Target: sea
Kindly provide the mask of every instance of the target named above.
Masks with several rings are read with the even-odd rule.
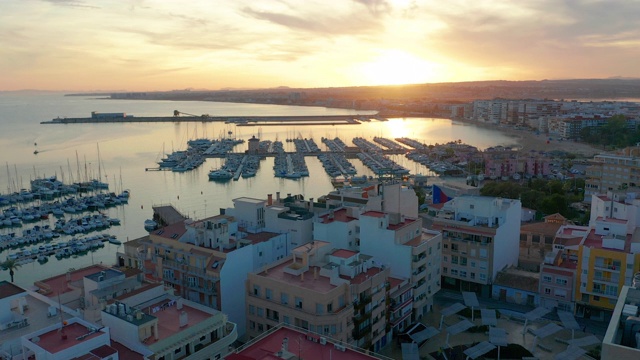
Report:
[[[145,170],[158,167],[157,162],[169,152],[186,149],[188,140],[199,138],[217,139],[227,137],[247,140],[253,136],[263,140],[282,140],[286,151],[294,151],[294,144],[285,140],[297,138],[313,139],[322,150],[326,149],[320,138],[340,137],[348,146],[354,137],[363,137],[372,141],[375,136],[391,138],[408,137],[429,144],[444,143],[458,140],[482,149],[498,145],[515,145],[517,140],[499,131],[441,118],[391,118],[386,121],[373,120],[357,125],[269,126],[243,126],[214,122],[69,124],[39,124],[57,117],[89,117],[91,112],[122,112],[135,116],[172,116],[175,110],[186,113],[216,116],[301,115],[340,115],[373,114],[369,112],[331,108],[195,101],[114,100],[96,96],[67,96],[63,93],[13,92],[0,92],[0,195],[30,188],[30,180],[53,176],[67,184],[94,178],[109,183],[109,190],[118,194],[125,189],[130,191],[129,203],[104,210],[110,217],[121,219],[121,225],[101,231],[115,236],[123,242],[145,236],[144,221],[152,217],[152,206],[171,204],[186,216],[196,220],[219,214],[221,209],[233,207],[233,199],[243,197],[266,199],[267,194],[296,194],[316,198],[333,190],[331,180],[316,157],[306,157],[310,176],[298,179],[275,178],[272,156],[263,160],[256,177],[221,183],[208,180],[209,171],[222,165],[224,159],[212,158],[196,169],[185,173]],[[15,284],[31,288],[35,281],[93,264],[116,264],[116,253],[123,250],[122,245],[105,243],[105,247],[86,254],[58,260],[52,256],[43,265],[36,261],[24,264],[15,271]],[[391,158],[415,174],[434,175],[429,169],[400,155],[395,155]],[[55,217],[19,227],[0,228],[2,234],[13,232],[18,236],[33,226],[54,225]],[[374,176],[372,172],[357,159],[351,159],[359,175]],[[233,148],[235,153],[247,150],[247,141]],[[13,250],[0,251],[0,262],[5,260]],[[0,270],[0,281],[9,279],[9,271]],[[32,206],[38,203],[27,203],[12,206]],[[68,241],[70,237],[64,236],[55,241]]]

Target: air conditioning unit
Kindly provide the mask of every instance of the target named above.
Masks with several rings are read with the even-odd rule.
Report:
[[[319,341],[321,345],[326,345],[327,340],[326,337],[320,337]]]
[[[337,350],[344,352],[346,349],[347,348],[343,345],[335,344],[334,347]]]

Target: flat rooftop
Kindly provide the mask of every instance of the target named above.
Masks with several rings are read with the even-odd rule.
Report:
[[[101,331],[91,332],[85,325],[75,322],[62,327],[62,330],[56,329],[40,335],[37,345],[53,355],[61,351],[75,346],[89,340],[105,334]],[[63,339],[63,332],[66,337],[66,339]]]
[[[320,293],[326,293],[335,288],[335,285],[330,284],[330,278],[323,276],[319,276],[320,268],[316,266],[310,266],[308,270],[301,275],[293,275],[285,272],[285,268],[289,267],[292,263],[292,261],[287,261],[283,263],[268,269],[268,272],[262,272],[258,274],[259,276],[288,284],[288,286],[302,288],[314,291]],[[317,271],[317,277],[313,278]]]
[[[18,294],[25,293],[27,291],[7,281],[0,281],[0,299],[2,299],[10,297]]]
[[[281,360],[282,357],[277,356],[277,352],[281,350],[284,339],[287,339],[288,345],[288,351],[295,357],[307,360],[341,360],[345,359],[354,360],[366,360],[379,359],[379,357],[370,356],[360,351],[355,351],[348,347],[343,351],[337,350],[331,340],[327,339],[326,346],[319,343],[316,336],[307,336],[307,334],[287,327],[281,327],[266,336],[246,345],[240,350],[235,353],[227,355],[226,359],[233,360]]]
[[[87,276],[105,271],[109,269],[108,267],[100,265],[93,265],[88,267],[83,268],[62,274],[36,282],[36,285],[42,290],[40,292],[51,298],[56,298],[58,294],[62,294],[75,290],[68,284],[80,281]]]
[[[165,205],[163,206],[153,206],[154,215],[158,217],[161,221],[168,225],[174,224],[175,223],[182,222],[188,218],[183,216],[180,212],[171,205]]]
[[[347,210],[343,208],[335,211],[332,214],[330,213],[319,217],[321,223],[325,224],[333,222],[348,222],[353,221],[358,219],[355,218],[347,215]]]
[[[266,203],[266,200],[247,197],[241,197],[231,200],[235,203],[236,202],[243,202],[247,203],[256,204]]]
[[[262,232],[256,233],[247,233],[247,235],[243,238],[240,240],[249,240],[254,244],[263,242],[267,241],[272,238],[279,236],[280,234],[271,232],[263,231]]]
[[[158,341],[151,337],[144,343],[149,345],[167,338],[180,332],[192,325],[208,319],[215,315],[192,307],[183,303],[182,310],[177,310],[177,302],[166,299],[150,305],[143,309],[143,312],[158,319]],[[180,325],[180,315],[183,311],[187,314],[187,325],[181,328]]]

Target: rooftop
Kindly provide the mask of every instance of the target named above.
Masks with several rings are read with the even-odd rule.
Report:
[[[41,290],[40,292],[51,298],[55,298],[58,294],[62,294],[73,290],[69,284],[75,282],[80,281],[85,277],[109,269],[108,267],[101,265],[92,265],[87,267],[72,271],[36,282],[36,284]]]
[[[7,281],[0,281],[0,299],[8,298],[9,297],[26,292],[25,290]]]
[[[347,214],[347,209],[343,208],[322,216],[320,216],[320,222],[325,224],[330,223],[335,221],[340,222],[349,222],[357,219],[348,215]]]
[[[241,240],[249,240],[254,244],[264,242],[270,240],[270,239],[278,236],[282,234],[264,231],[261,232],[255,233],[247,233],[247,235]]]
[[[181,222],[174,223],[154,231],[150,234],[163,238],[176,240],[186,233],[186,229],[184,221],[179,221]]]
[[[169,225],[182,222],[188,218],[184,216],[176,209],[171,205],[162,205],[153,207],[154,215],[160,218],[165,224]]]
[[[363,351],[353,350],[349,347],[336,346],[329,338],[323,346],[319,341],[317,336],[308,336],[306,332],[296,330],[292,328],[282,326],[262,337],[258,338],[226,357],[229,360],[274,360],[287,359],[291,357],[308,360],[324,360],[328,359],[337,360],[371,360],[380,358],[365,354]],[[283,342],[287,343],[287,352],[278,356],[278,352],[282,350]]]
[[[339,249],[335,251],[330,255],[342,258],[350,258],[359,253],[357,252],[345,249]]]
[[[320,268],[316,266],[310,266],[309,269],[300,275],[293,275],[285,272],[285,269],[291,265],[293,261],[287,261],[280,264],[258,274],[260,276],[287,284],[292,287],[297,287],[302,288],[320,293],[326,293],[337,287],[331,284],[329,278],[324,276],[316,275],[320,273]]]
[[[493,284],[496,285],[519,289],[531,292],[538,292],[539,277],[539,273],[534,273],[512,268],[507,268],[497,274]]]
[[[190,326],[198,323],[210,318],[214,315],[188,305],[183,303],[182,309],[178,310],[176,301],[163,300],[150,305],[146,308],[141,310],[149,315],[154,316],[158,319],[158,342],[182,331]],[[184,311],[187,315],[188,322],[186,326],[180,328],[180,314]],[[145,343],[149,345],[156,342],[152,337]]]
[[[266,203],[266,200],[247,197],[242,197],[234,199],[233,198],[234,205],[236,201],[237,202],[242,202],[254,204],[258,205],[259,204]]]
[[[37,345],[53,355],[63,350],[67,349],[104,334],[102,331],[93,331],[83,324],[76,322],[64,326],[62,326],[62,330],[58,328],[42,334],[38,336]],[[32,337],[31,341],[35,343],[36,341]],[[65,334],[67,338],[63,338]]]
[[[111,269],[104,269],[106,270],[96,272],[92,274],[90,274],[86,276],[85,277],[96,282],[99,281],[100,276],[104,277],[102,281],[125,275],[123,273],[117,270]]]

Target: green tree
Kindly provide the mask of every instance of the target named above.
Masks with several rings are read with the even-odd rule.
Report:
[[[15,274],[14,270],[15,270],[21,266],[22,265],[18,263],[14,260],[12,259],[8,259],[2,263],[1,266],[9,271],[9,272],[12,284],[14,281],[14,274]]]

